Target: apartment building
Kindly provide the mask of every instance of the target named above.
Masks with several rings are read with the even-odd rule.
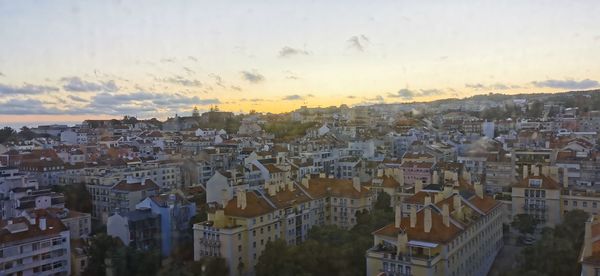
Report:
[[[0,275],[64,275],[66,276],[71,274],[70,252],[70,235],[69,231],[63,223],[58,219],[50,217],[17,217],[17,218],[6,220],[0,222]]]
[[[402,217],[400,206],[396,206],[396,214],[394,223],[386,226],[374,232],[374,246],[366,252],[367,264],[366,275],[486,275],[503,244],[502,237],[502,229],[503,213],[501,209],[501,204],[490,197],[483,195],[483,186],[475,184],[475,192],[464,190],[435,198],[423,197],[423,207],[418,209],[412,208],[408,217]]]
[[[561,187],[555,179],[542,174],[543,175],[530,175],[519,182],[512,187],[512,216],[519,214],[530,214],[539,221],[541,225],[552,227],[561,222]]]
[[[161,246],[161,227],[160,214],[153,213],[151,209],[146,208],[129,211],[116,213],[107,218],[107,235],[119,238],[125,245],[133,247],[140,250],[146,250],[155,249],[160,250]]]
[[[600,221],[598,216],[594,215],[595,216],[591,216],[585,224],[585,229],[584,240],[579,261],[581,265],[581,276],[597,276],[600,272]]]
[[[225,258],[230,270],[230,275],[251,273],[265,247],[267,242],[282,239],[289,244],[298,244],[305,240],[310,229],[316,225],[334,224],[347,229],[356,224],[355,212],[371,210],[372,200],[370,191],[363,187],[358,179],[349,180],[326,178],[323,174],[318,176],[307,176],[298,184],[290,181],[282,182],[267,182],[265,189],[252,189],[248,190],[241,188],[235,192],[235,196],[230,197],[225,193],[219,204],[209,211],[208,221],[194,225],[194,259],[198,260],[205,256],[219,256]]]

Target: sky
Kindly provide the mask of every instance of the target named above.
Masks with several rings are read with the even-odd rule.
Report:
[[[353,105],[423,101],[488,93],[519,93],[552,92],[600,88],[600,1],[461,1],[176,1],[60,1],[0,0],[0,122],[9,123],[31,122],[69,122],[92,118],[111,118],[125,115],[163,119],[176,114],[188,116],[195,105],[203,111],[217,105],[222,110],[237,112],[286,112],[302,106]]]

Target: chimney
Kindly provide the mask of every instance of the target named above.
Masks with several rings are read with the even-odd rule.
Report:
[[[288,190],[290,191],[294,191],[295,187],[294,189],[294,182],[289,180],[288,179],[287,187],[288,185]]]
[[[568,188],[568,167],[565,167],[563,171],[563,186],[564,188]]]
[[[414,190],[415,194],[421,191],[423,187],[423,183],[420,181],[416,181],[414,186]]]
[[[398,234],[397,243],[397,255],[401,255],[407,252],[408,239],[406,231],[401,230]]]
[[[434,203],[437,203],[442,201],[445,197],[444,198],[444,193],[442,192],[438,192],[434,194]]]
[[[443,188],[443,192],[444,198],[448,198],[452,196],[453,191],[453,187],[449,185],[445,185]]]
[[[593,245],[592,236],[592,227],[593,217],[590,217],[585,223],[585,228],[584,243],[583,241],[584,247],[584,252],[582,253],[583,257],[587,257],[592,255],[592,243]]]
[[[268,184],[267,187],[267,191],[269,195],[270,196],[274,196],[276,195],[277,187],[276,185],[272,184]]]
[[[310,177],[306,177],[306,175],[303,179],[302,177],[302,184],[305,188],[309,189],[309,183]]]
[[[461,208],[461,204],[462,204],[460,196],[461,195],[455,194],[453,196],[453,206],[454,210],[460,210]]]
[[[360,178],[358,177],[353,177],[352,182],[353,180],[353,185],[354,189],[358,191],[359,192],[361,191],[361,187]]]
[[[449,227],[450,223],[449,205],[448,204],[444,204],[442,207],[442,211],[443,223],[446,227]]]
[[[424,198],[424,206],[430,205],[432,202],[431,203],[431,198],[429,194],[426,194]]]
[[[417,217],[416,211],[416,206],[412,206],[410,213],[410,227],[412,228],[416,227]]]
[[[395,228],[400,228],[401,223],[402,213],[401,207],[400,205],[396,205],[395,210]]]
[[[326,178],[326,174],[324,172],[320,172],[322,173],[319,173],[319,178]]]
[[[550,177],[549,171],[549,167],[545,165],[543,165],[541,169],[542,172],[541,173],[542,175]]]
[[[377,169],[377,177],[382,177],[384,176],[384,172],[383,169]]]
[[[246,201],[246,191],[242,189],[239,189],[237,193],[237,208],[239,208],[243,210],[245,209],[247,204]]]
[[[40,230],[45,231],[47,227],[46,222],[47,222],[45,217],[40,217],[39,220],[39,226]]]
[[[431,208],[427,207],[426,207],[424,211],[424,230],[427,234],[428,233],[431,231],[432,225],[432,219]]]
[[[439,184],[439,177],[438,172],[439,171],[435,170],[433,172],[432,180],[432,184]]]
[[[484,197],[483,186],[481,183],[477,182],[473,184],[475,185],[474,186],[475,192],[477,197],[482,198]]]
[[[527,178],[529,174],[528,170],[528,166],[527,165],[523,165],[523,179]]]

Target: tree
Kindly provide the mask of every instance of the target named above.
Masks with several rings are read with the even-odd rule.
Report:
[[[92,213],[92,201],[91,196],[84,183],[74,183],[76,184],[61,186],[53,186],[53,191],[62,193],[65,197],[65,207],[77,211],[87,213]]]
[[[15,138],[16,133],[15,130],[10,127],[5,127],[1,129],[0,130],[0,143],[4,143],[11,140],[14,140]]]
[[[382,191],[377,194],[377,201],[375,202],[374,209],[379,210],[385,210],[390,208],[391,204],[391,199],[390,195],[385,192]]]
[[[516,270],[510,272],[509,275],[547,275],[551,276],[568,275],[580,275],[580,269],[578,260],[584,236],[584,226],[589,214],[579,210],[574,210],[565,214],[562,223],[553,228],[544,228],[540,239],[532,246],[524,248],[519,259],[518,266]]]
[[[515,227],[522,235],[527,234],[533,234],[538,223],[536,219],[531,215],[527,214],[519,214],[517,215],[516,215],[511,224],[511,226]]]
[[[31,129],[25,126],[23,126],[20,130],[18,134],[17,134],[19,139],[28,140],[29,140],[33,139],[37,137],[37,134],[32,131],[31,130]]]
[[[112,237],[105,234],[98,234],[100,235],[93,236],[90,240],[90,245],[88,250],[89,254],[88,265],[84,273],[86,275],[91,275],[96,276],[105,275],[106,269],[105,259],[109,253],[114,251],[118,247],[119,241],[115,238]]]

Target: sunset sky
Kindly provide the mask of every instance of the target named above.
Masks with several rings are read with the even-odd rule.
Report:
[[[203,111],[216,104],[222,110],[247,112],[252,109],[267,112],[283,112],[295,109],[302,105],[319,106],[420,101],[493,92],[503,93],[546,92],[599,88],[600,75],[600,1],[386,1],[187,1],[18,1],[0,0],[0,122],[51,121],[61,122],[134,115],[142,118],[155,117],[163,119],[176,113],[188,115],[196,104]]]

